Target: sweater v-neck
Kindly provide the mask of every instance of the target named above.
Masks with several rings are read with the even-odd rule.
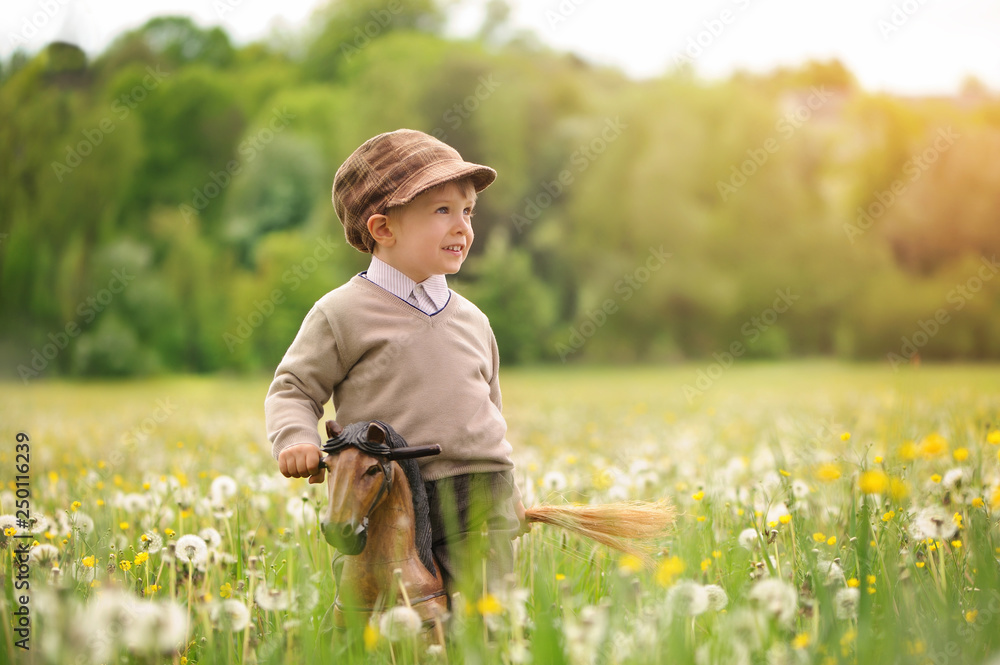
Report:
[[[458,311],[458,300],[454,291],[450,291],[448,301],[443,308],[433,314],[428,314],[380,286],[364,277],[360,273],[351,278],[350,283],[354,283],[362,289],[366,289],[376,297],[383,301],[388,303],[393,307],[424,321],[432,326],[437,325],[451,318]]]

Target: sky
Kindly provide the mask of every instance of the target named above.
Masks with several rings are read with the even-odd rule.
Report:
[[[807,60],[839,58],[867,89],[912,96],[956,93],[965,78],[972,74],[994,91],[1000,91],[1000,4],[997,0],[845,0],[836,3],[805,0],[704,0],[697,2],[641,0],[511,0],[513,25],[534,32],[540,40],[556,49],[575,52],[588,61],[620,67],[633,78],[655,77],[686,60],[703,78],[722,78],[739,69],[761,72],[780,66],[795,66]],[[55,39],[77,43],[92,55],[101,52],[119,33],[139,26],[153,16],[169,14],[189,15],[201,26],[222,25],[237,44],[263,38],[275,31],[294,32],[306,26],[315,8],[327,0],[129,0],[4,0],[0,16],[0,57],[7,59],[19,44],[32,53]],[[453,0],[448,31],[457,36],[471,34],[480,21],[485,0]]]

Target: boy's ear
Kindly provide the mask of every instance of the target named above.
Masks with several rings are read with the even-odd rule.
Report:
[[[367,221],[367,228],[372,237],[378,245],[385,247],[391,246],[395,242],[395,237],[387,216],[383,214],[374,214],[369,217]]]

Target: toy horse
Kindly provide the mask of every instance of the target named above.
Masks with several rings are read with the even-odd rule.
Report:
[[[388,425],[379,421],[353,423],[345,428],[334,421],[326,421],[328,437],[321,463],[328,472],[328,507],[321,517],[321,526],[326,541],[348,556],[343,568],[334,609],[334,625],[346,627],[346,612],[361,621],[402,601],[416,611],[427,628],[441,621],[448,609],[443,580],[432,555],[428,502],[416,458],[441,453],[438,445],[407,447],[405,440]],[[649,548],[640,542],[666,536],[673,522],[674,512],[666,500],[652,503],[632,502],[585,506],[536,506],[526,510],[527,521],[558,526],[649,561]]]

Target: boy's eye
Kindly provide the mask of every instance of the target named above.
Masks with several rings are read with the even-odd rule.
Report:
[[[438,213],[448,214],[449,209],[445,206],[441,206],[443,207],[439,207],[436,211]]]
[[[462,213],[468,216],[471,217],[475,215],[475,210],[472,208],[466,208]]]

